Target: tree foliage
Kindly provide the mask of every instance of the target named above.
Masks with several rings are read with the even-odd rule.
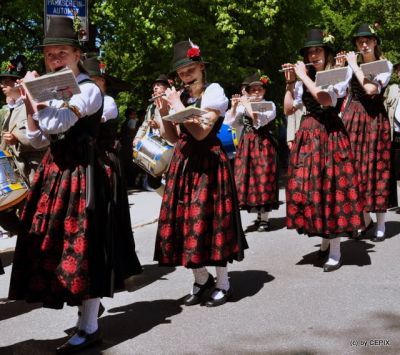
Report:
[[[93,0],[89,2],[92,42],[100,45],[107,68],[107,73],[132,83],[134,89],[129,93],[125,93],[118,98],[122,110],[129,105],[140,109],[145,107],[150,94],[152,81],[161,73],[169,73],[173,44],[189,38],[200,47],[204,59],[210,63],[207,73],[209,79],[221,83],[229,95],[236,92],[244,77],[258,70],[272,79],[273,83],[266,94],[280,106],[283,94],[283,76],[278,71],[281,64],[299,59],[298,51],[309,28],[318,27],[332,34],[336,40],[336,49],[352,50],[351,37],[360,23],[379,23],[378,33],[382,38],[382,48],[387,57],[394,62],[400,61],[400,13],[398,9],[398,0],[312,0],[308,1],[288,0],[199,0],[195,1],[183,0]],[[0,4],[0,29],[3,34],[0,38],[0,62],[20,53],[27,57],[31,67],[43,71],[40,52],[32,49],[40,43],[43,36],[43,0],[2,0]]]

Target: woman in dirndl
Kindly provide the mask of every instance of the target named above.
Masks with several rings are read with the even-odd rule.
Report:
[[[100,162],[104,153],[97,141],[103,110],[103,99],[100,89],[89,79],[80,60],[81,48],[71,19],[55,17],[50,19],[49,27],[42,45],[46,67],[54,72],[67,67],[73,71],[81,92],[72,96],[66,92],[63,100],[52,100],[47,103],[36,104],[26,92],[24,96],[28,118],[27,135],[34,146],[39,147],[50,141],[50,146],[36,172],[21,218],[21,231],[18,235],[12,271],[9,295],[10,299],[42,303],[44,307],[59,309],[65,304],[79,307],[78,321],[70,338],[57,349],[58,353],[75,352],[101,341],[98,323],[101,297],[111,297],[116,289],[123,289],[125,280],[142,271],[135,252],[132,231],[124,226],[116,226],[112,216],[127,213],[114,203],[113,194],[114,187],[110,178],[113,174],[112,167]],[[24,80],[34,79],[39,75],[35,72],[28,72]]]
[[[272,133],[269,123],[276,118],[276,108],[274,102],[270,110],[257,112],[252,110],[251,102],[265,101],[266,89],[271,80],[265,75],[255,73],[243,81],[247,83],[245,87],[246,96],[234,95],[232,99],[232,106],[225,118],[226,122],[234,127],[238,124],[243,125],[243,131],[235,157],[234,167],[236,187],[238,192],[238,197],[240,208],[248,211],[257,213],[256,225],[259,232],[267,231],[271,227],[268,219],[270,210],[279,208],[278,192],[277,143]]]
[[[178,125],[162,119],[161,135],[176,146],[166,177],[166,185],[161,207],[155,247],[155,260],[162,266],[184,266],[193,270],[194,282],[191,292],[184,298],[184,304],[188,306],[198,304],[204,301],[206,306],[213,307],[222,305],[231,297],[232,293],[227,270],[227,262],[242,261],[247,244],[242,229],[234,182],[228,158],[217,135],[222,123],[224,114],[228,105],[228,101],[221,86],[217,83],[207,84],[205,77],[205,63],[200,55],[200,49],[189,40],[175,44],[172,69],[187,88],[181,93],[172,88],[165,91],[166,96],[156,100],[162,117],[170,112],[178,112],[184,110],[186,106],[196,106],[208,112],[200,119],[190,119]],[[206,266],[216,266],[216,284],[213,276],[207,271]]]
[[[339,116],[339,98],[344,97],[352,72],[348,68],[345,81],[332,85],[325,89],[316,86],[315,81],[316,73],[334,67],[333,50],[327,41],[330,37],[325,37],[319,29],[312,29],[299,53],[304,57],[304,62],[283,65],[286,81],[286,92],[284,100],[284,108],[286,116],[292,114],[303,105],[307,107],[290,153],[286,196],[287,210],[287,229],[296,229],[301,234],[322,237],[321,247],[317,254],[322,258],[329,257],[322,268],[326,272],[337,270],[342,264],[340,242],[342,237],[363,226],[362,213],[362,205],[358,189],[358,178],[355,172],[355,165],[348,135]]]
[[[374,29],[367,24],[363,24],[359,28],[352,41],[360,55],[350,51],[346,56],[349,67],[353,70],[353,76],[350,83],[350,92],[342,114],[342,118],[349,135],[356,163],[356,171],[360,185],[361,197],[364,203],[364,221],[367,228],[358,231],[358,237],[364,237],[368,231],[375,226],[369,212],[375,212],[377,222],[372,241],[379,242],[385,240],[385,216],[387,210],[390,206],[389,201],[390,188],[391,142],[390,124],[384,104],[384,91],[389,82],[393,68],[392,64],[387,60],[388,67],[386,71],[367,78],[361,69],[360,64],[373,62],[384,58],[379,46],[380,40]]]

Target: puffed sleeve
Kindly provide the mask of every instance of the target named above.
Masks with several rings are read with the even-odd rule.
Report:
[[[296,109],[300,109],[303,105],[302,99],[303,91],[304,91],[303,84],[301,81],[296,81],[294,89],[294,96],[293,105]]]
[[[33,148],[39,149],[48,146],[50,142],[41,130],[31,131],[30,131],[27,127],[25,135],[29,140]]]
[[[104,97],[104,102],[102,118],[102,122],[105,122],[111,119],[114,119],[118,117],[118,109],[115,100],[111,97],[107,95],[105,96]]]
[[[201,103],[201,109],[208,109],[215,110],[219,111],[221,116],[224,115],[228,107],[228,100],[226,96],[222,87],[218,83],[213,83],[208,86],[205,91],[202,98]]]
[[[353,73],[350,67],[347,67],[347,70],[345,80],[334,85],[330,85],[325,91],[330,95],[331,101],[332,101],[331,106],[335,107],[337,103],[337,99],[346,96],[349,83],[352,77]]]
[[[389,83],[393,70],[393,64],[389,61],[388,60],[389,67],[389,71],[387,72],[381,73],[375,76],[376,77],[372,80],[378,87],[378,95],[382,90],[382,89],[386,87]]]
[[[224,122],[225,123],[234,128],[239,128],[242,124],[240,119],[243,115],[245,110],[244,106],[239,104],[237,107],[236,111],[236,115],[233,115],[231,110],[227,111],[225,115]]]
[[[99,88],[94,83],[84,83],[80,85],[81,93],[72,96],[67,107],[63,107],[63,102],[58,101],[54,101],[51,106],[49,106],[41,110],[34,114],[34,119],[37,119],[41,130],[46,134],[56,134],[64,132],[71,128],[78,120],[79,118],[75,112],[79,113],[80,117],[83,117],[91,115],[95,113],[101,108],[103,99]]]

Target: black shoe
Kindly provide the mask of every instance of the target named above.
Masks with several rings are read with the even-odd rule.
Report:
[[[371,241],[376,242],[381,242],[385,240],[386,236],[386,234],[385,234],[381,237],[379,237],[375,235],[372,239],[371,237]]]
[[[330,265],[326,263],[324,264],[323,269],[324,272],[329,272],[334,271],[338,269],[342,266],[342,258],[340,258],[339,262],[335,265]]]
[[[222,289],[217,288],[216,287],[214,291],[223,291],[221,292],[225,295],[222,298],[218,299],[213,299],[211,296],[210,298],[205,304],[206,307],[216,307],[222,305],[228,301],[232,296],[232,291],[231,286],[227,291]]]
[[[360,239],[365,237],[369,230],[370,230],[374,227],[374,223],[371,219],[371,221],[367,227],[363,230],[361,231],[356,231],[355,235],[354,236],[355,239]]]
[[[91,334],[87,334],[85,331],[81,330],[73,334],[79,334],[77,335],[81,337],[86,339],[85,340],[84,342],[78,345],[73,345],[68,342],[68,341],[56,349],[57,354],[68,354],[77,352],[87,348],[98,343],[102,341],[101,336],[99,328],[98,330]]]
[[[260,232],[268,231],[270,228],[270,223],[269,221],[265,221],[261,220],[258,225],[258,227],[257,231]]]
[[[329,255],[330,247],[329,245],[327,249],[323,251],[324,250],[319,249],[317,253],[319,258],[322,259],[326,258]]]
[[[184,301],[184,305],[188,306],[195,305],[201,303],[203,297],[205,292],[215,286],[214,278],[210,273],[208,279],[205,284],[201,285],[197,283],[194,283],[194,286],[198,287],[200,289],[194,294],[190,294],[185,297]]]

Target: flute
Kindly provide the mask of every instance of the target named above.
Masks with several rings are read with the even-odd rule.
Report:
[[[372,51],[370,50],[365,50],[367,51],[363,51],[355,52],[356,56],[357,55],[365,53],[368,53]],[[333,58],[335,59],[344,57],[348,54],[341,54],[336,56]]]
[[[310,66],[322,63],[322,60],[318,60],[318,61],[307,63],[306,62],[305,66]],[[293,69],[293,67],[286,67],[288,68],[283,68],[278,71],[280,72],[284,72],[288,70]]]
[[[175,91],[178,91],[189,88],[193,85],[194,85],[199,82],[197,81],[199,80],[195,80],[195,81],[189,84],[186,84],[181,87]],[[166,96],[166,94],[164,93],[159,95],[158,95],[149,99],[148,101],[150,102],[154,102],[157,99],[161,97]]]

